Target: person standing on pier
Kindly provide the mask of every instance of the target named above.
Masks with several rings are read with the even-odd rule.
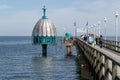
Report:
[[[92,45],[93,41],[94,43],[93,34],[89,34],[88,41],[88,43]]]
[[[99,41],[99,45],[101,49],[103,47],[102,36],[101,34],[100,36]]]

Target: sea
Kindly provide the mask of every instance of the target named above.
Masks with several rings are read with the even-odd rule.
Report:
[[[63,43],[63,37],[57,37],[56,39],[57,43],[54,45],[48,45],[47,56],[48,57],[43,57],[42,54],[42,49],[41,45],[33,45],[32,42],[32,37],[28,36],[0,36],[0,80],[81,80],[81,74],[82,73],[78,72],[79,65],[80,66],[77,62],[76,57],[77,54],[75,46],[73,46],[73,56],[71,57],[67,57],[66,54],[67,54],[65,45]],[[111,40],[115,40],[115,37],[107,37],[107,39]],[[120,42],[120,37],[119,40]]]
[[[32,42],[32,38],[29,36],[1,36],[0,39],[0,80],[80,80],[80,74],[77,69],[79,65],[78,65],[76,61],[76,57],[77,53],[76,54],[76,49],[77,48],[73,47],[73,56],[71,57],[67,57],[66,54],[66,48],[62,42],[63,38],[64,37],[58,37],[56,38],[57,44],[53,45],[48,45],[48,53],[47,57],[43,57],[42,54],[42,49],[41,45],[33,45]]]

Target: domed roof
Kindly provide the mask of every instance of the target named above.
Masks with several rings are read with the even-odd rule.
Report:
[[[56,29],[54,25],[51,20],[50,20],[46,18],[47,19],[40,19],[36,24],[33,30],[32,35],[33,36],[56,36]]]
[[[41,19],[37,22],[33,30],[32,35],[33,36],[56,36],[56,29],[54,25],[51,20],[48,19],[45,14],[46,10],[45,5],[43,8],[43,15]]]

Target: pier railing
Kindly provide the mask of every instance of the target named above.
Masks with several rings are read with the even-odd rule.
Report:
[[[120,42],[117,41],[107,40],[102,39],[103,43],[103,46],[108,49],[112,50],[116,52],[119,52],[120,54]],[[99,40],[98,38],[97,43],[99,46]]]
[[[94,47],[93,47],[86,42],[79,39],[76,39],[76,41],[81,50],[85,53],[84,54],[88,60],[91,66],[94,71],[94,80],[99,80],[97,79],[102,80],[120,80],[120,56],[117,55],[112,53],[108,53],[101,50],[101,49],[99,50]]]
[[[107,48],[115,51],[120,53],[120,42],[108,40],[104,40],[103,38],[103,46]]]

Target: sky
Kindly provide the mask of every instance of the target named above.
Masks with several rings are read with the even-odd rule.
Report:
[[[56,28],[58,37],[59,36],[63,36],[65,32],[70,32],[73,36],[75,32],[75,27],[72,23],[76,22],[76,27],[80,29],[82,28],[86,28],[86,24],[88,21],[88,25],[89,27],[93,25],[94,23],[97,26],[95,30],[95,33],[98,33],[98,22],[100,22],[100,33],[103,35],[105,35],[105,29],[106,31],[106,35],[109,36],[115,36],[115,24],[116,20],[115,15],[115,11],[118,11],[119,15],[120,13],[120,0],[0,0],[0,36],[30,36],[32,35],[32,31],[34,27],[37,22],[42,16],[42,7],[45,5],[47,8],[47,16],[54,24]],[[120,30],[120,16],[118,16],[117,21],[117,25],[118,35],[120,36],[119,32]],[[104,17],[106,17],[107,18],[106,25],[105,27]],[[89,29],[89,32],[93,32],[93,28]],[[82,34],[83,33],[78,32],[77,34],[78,36]]]

